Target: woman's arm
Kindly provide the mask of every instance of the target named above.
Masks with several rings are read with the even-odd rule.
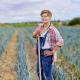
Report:
[[[54,47],[54,49],[52,51],[53,54],[59,50],[60,48],[61,47],[58,46]]]
[[[61,48],[59,47],[61,47],[64,45],[64,41],[58,30],[56,28],[54,29],[55,33],[56,43],[52,51],[53,51],[53,54]]]
[[[64,45],[64,41],[58,30],[54,27],[52,27],[49,32],[50,34],[50,42],[52,51],[46,50],[44,54],[47,56],[52,55],[54,55],[56,51],[57,52],[60,48],[61,47]]]
[[[32,34],[33,38],[38,38],[36,37],[40,36],[41,30],[41,26],[40,24]]]

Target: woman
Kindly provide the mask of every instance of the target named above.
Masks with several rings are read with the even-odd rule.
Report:
[[[64,42],[58,30],[52,25],[51,21],[52,13],[48,10],[42,10],[40,16],[41,14],[42,24],[41,23],[33,33],[33,39],[34,37],[37,41],[36,49],[37,57],[37,73],[39,77],[39,69],[38,54],[38,37],[40,37],[40,51],[41,65],[41,74],[42,80],[47,80],[45,79],[50,80],[52,80],[52,62],[54,61],[53,57],[54,59],[54,55],[57,50],[58,52],[59,47],[63,46],[64,44]]]

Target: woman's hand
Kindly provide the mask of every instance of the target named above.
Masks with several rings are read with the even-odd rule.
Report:
[[[45,57],[46,56],[50,56],[54,54],[52,51],[46,50],[44,52]]]
[[[39,29],[37,32],[33,32],[32,36],[33,34],[33,38],[38,38],[40,36],[41,32]]]
[[[32,34],[33,38],[36,38],[36,32],[33,32]]]
[[[58,46],[54,47],[55,48],[51,51],[47,50],[44,51],[44,55],[47,56],[54,55],[59,49],[59,47]]]

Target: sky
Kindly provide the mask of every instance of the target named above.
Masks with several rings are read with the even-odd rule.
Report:
[[[40,12],[45,9],[49,9],[52,13],[53,14],[52,19],[53,20],[69,20],[75,17],[80,17],[80,0],[0,0],[0,23],[9,23],[22,22],[37,21],[41,21]]]

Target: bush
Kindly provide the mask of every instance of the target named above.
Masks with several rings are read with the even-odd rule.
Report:
[[[80,26],[80,17],[79,17],[72,19],[69,23],[68,25],[75,25],[79,24]]]

